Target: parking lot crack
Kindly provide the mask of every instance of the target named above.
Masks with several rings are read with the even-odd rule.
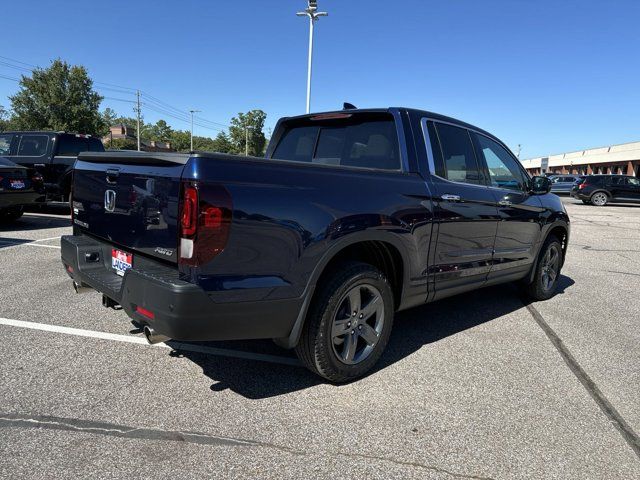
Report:
[[[531,304],[525,301],[526,307],[536,322],[544,332],[554,346],[576,378],[580,381],[587,391],[610,421],[620,433],[624,439],[638,457],[640,459],[640,439],[636,433],[615,408],[582,367],[571,353],[562,340],[551,327],[537,309]]]
[[[453,472],[449,470],[439,467],[416,462],[404,461],[391,458],[371,455],[359,454],[349,454],[338,451],[337,455],[352,458],[357,458],[388,462],[392,463],[396,465],[405,466],[423,469],[445,474],[455,478],[461,478],[479,480],[494,480],[493,477],[482,476]]]

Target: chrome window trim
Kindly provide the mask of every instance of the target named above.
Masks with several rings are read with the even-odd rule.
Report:
[[[430,175],[437,178],[442,181],[456,185],[461,185],[487,189],[489,185],[453,181],[435,174],[435,163],[431,141],[428,130],[427,123],[429,121],[444,124],[463,129],[468,132],[472,130],[454,123],[428,117],[421,117],[421,126],[423,133],[423,137],[427,151],[427,157]],[[475,147],[474,149],[474,156],[475,154]],[[478,160],[476,157],[476,163]]]

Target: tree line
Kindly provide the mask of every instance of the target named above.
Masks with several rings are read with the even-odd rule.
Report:
[[[57,58],[48,68],[36,68],[30,76],[23,75],[20,80],[18,92],[10,97],[11,107],[9,111],[0,105],[0,131],[13,130],[48,130],[76,132],[102,137],[108,137],[111,126],[122,124],[127,126],[129,132],[136,132],[137,120],[134,116],[122,116],[110,107],[100,111],[100,105],[104,97],[94,90],[92,80],[84,66],[71,65]],[[247,146],[249,154],[258,156],[263,155],[267,142],[263,129],[267,114],[261,110],[255,109],[232,118],[227,132],[221,130],[215,137],[193,136],[194,149],[236,154],[244,154]],[[146,142],[153,141],[170,142],[173,149],[182,152],[190,151],[190,130],[175,129],[162,119],[154,123],[147,123],[141,117],[140,128],[141,138]],[[137,149],[137,141],[129,139],[113,139],[105,138],[105,147],[117,149]]]

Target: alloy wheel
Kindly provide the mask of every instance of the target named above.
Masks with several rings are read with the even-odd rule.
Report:
[[[345,293],[339,302],[333,321],[331,333],[332,347],[337,358],[343,363],[353,365],[364,361],[374,350],[384,326],[384,302],[381,292],[371,284],[361,284],[355,286]]]
[[[553,287],[557,279],[560,266],[560,254],[557,245],[550,245],[543,258],[542,265],[542,286],[545,291],[550,291]]]

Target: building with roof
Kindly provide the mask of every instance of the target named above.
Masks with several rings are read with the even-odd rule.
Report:
[[[102,139],[106,148],[110,148],[111,143],[115,140],[123,140],[131,143],[137,145],[137,138],[135,129],[123,124],[118,124],[120,125],[111,126],[109,133]],[[176,150],[172,148],[171,142],[149,141],[145,139],[141,139],[141,150],[144,151],[167,152],[173,152]]]
[[[562,174],[622,174],[640,177],[640,141],[622,144],[565,153],[529,159],[520,161],[531,175],[540,175],[545,173]]]

